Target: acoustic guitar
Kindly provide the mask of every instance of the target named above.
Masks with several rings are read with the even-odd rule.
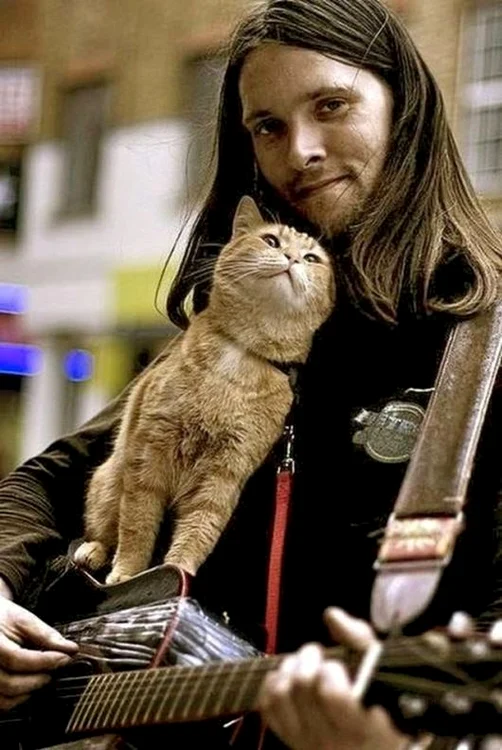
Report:
[[[185,724],[223,717],[225,723],[256,710],[257,693],[266,674],[277,667],[284,655],[265,656],[186,595],[187,581],[184,572],[166,564],[142,573],[129,581],[111,586],[100,585],[90,575],[73,570],[62,579],[66,588],[69,584],[72,595],[64,597],[61,579],[52,591],[51,610],[72,604],[74,620],[56,625],[61,633],[79,644],[79,651],[68,667],[58,671],[50,685],[34,694],[28,703],[0,716],[0,747],[4,750],[33,750],[87,736],[112,732],[126,735],[133,728],[173,724]],[[470,734],[502,734],[502,649],[494,649],[481,634],[465,641],[453,641],[437,631],[418,637],[390,637],[384,642],[382,654],[365,701],[385,705],[399,727],[411,734],[426,731],[445,736],[460,737]],[[361,656],[343,647],[326,648],[326,656],[344,661],[355,672]]]

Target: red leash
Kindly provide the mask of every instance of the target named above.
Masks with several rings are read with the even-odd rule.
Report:
[[[287,424],[284,429],[285,450],[283,458],[279,465],[276,479],[275,504],[271,543],[269,557],[267,588],[266,611],[265,617],[266,639],[265,653],[273,654],[276,650],[280,603],[281,585],[284,551],[284,545],[287,527],[295,466],[293,456],[294,433],[293,424]]]
[[[283,434],[285,445],[284,455],[279,465],[276,478],[275,503],[268,571],[266,609],[265,619],[266,637],[265,653],[271,654],[276,652],[280,608],[281,582],[283,569],[284,547],[291,500],[295,465],[293,456],[294,430],[292,423],[287,423]],[[262,726],[258,746],[258,750],[262,749],[267,727]]]
[[[266,604],[265,611],[265,626],[266,634],[265,653],[272,654],[276,652],[280,608],[281,582],[283,569],[284,549],[291,502],[295,464],[293,452],[295,438],[292,415],[298,400],[298,367],[289,368],[288,375],[294,396],[294,404],[284,428],[283,435],[283,456],[278,466],[275,485],[275,494],[274,513],[268,567]],[[234,744],[242,726],[243,719],[238,721],[230,743]],[[261,750],[266,732],[266,727],[262,725],[257,750]]]
[[[280,606],[281,583],[284,553],[284,547],[291,500],[295,465],[293,457],[294,431],[292,423],[287,423],[283,431],[284,449],[283,458],[279,464],[276,475],[274,512],[270,550],[269,555],[265,617],[266,638],[265,653],[274,654],[276,649]],[[244,716],[237,723],[229,745],[234,744],[242,728]],[[267,728],[262,725],[257,750],[261,750]]]

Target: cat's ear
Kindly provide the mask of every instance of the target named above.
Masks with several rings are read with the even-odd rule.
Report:
[[[232,231],[232,240],[240,235],[248,233],[264,225],[264,220],[253,198],[245,194],[240,200],[234,215]]]

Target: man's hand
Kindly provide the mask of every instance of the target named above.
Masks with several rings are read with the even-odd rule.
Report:
[[[407,738],[396,730],[387,713],[380,707],[365,708],[353,694],[353,686],[347,671],[343,665],[337,661],[324,659],[321,648],[313,643],[300,649],[297,653],[285,658],[278,670],[266,678],[260,696],[259,705],[264,721],[292,750],[398,750],[407,746]],[[341,610],[332,608],[325,612],[326,623],[334,640],[362,651],[367,649],[375,637],[369,625],[363,621],[354,619]]]
[[[0,578],[0,664],[0,710],[7,710],[27,700],[32,692],[42,687],[50,681],[50,672],[68,663],[71,657],[77,650],[77,645],[65,639],[55,630],[47,625],[34,615],[13,602],[8,588]]]

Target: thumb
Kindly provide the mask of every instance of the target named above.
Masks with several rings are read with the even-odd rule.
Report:
[[[21,610],[16,622],[18,632],[24,642],[28,642],[35,646],[45,650],[52,650],[61,651],[65,653],[73,654],[78,648],[77,644],[65,638],[55,629],[45,623],[35,615],[26,610]]]
[[[359,651],[365,651],[376,638],[371,626],[363,620],[352,617],[343,610],[335,607],[330,607],[324,611],[324,621],[328,628],[330,634],[334,641],[346,646],[353,648]]]

